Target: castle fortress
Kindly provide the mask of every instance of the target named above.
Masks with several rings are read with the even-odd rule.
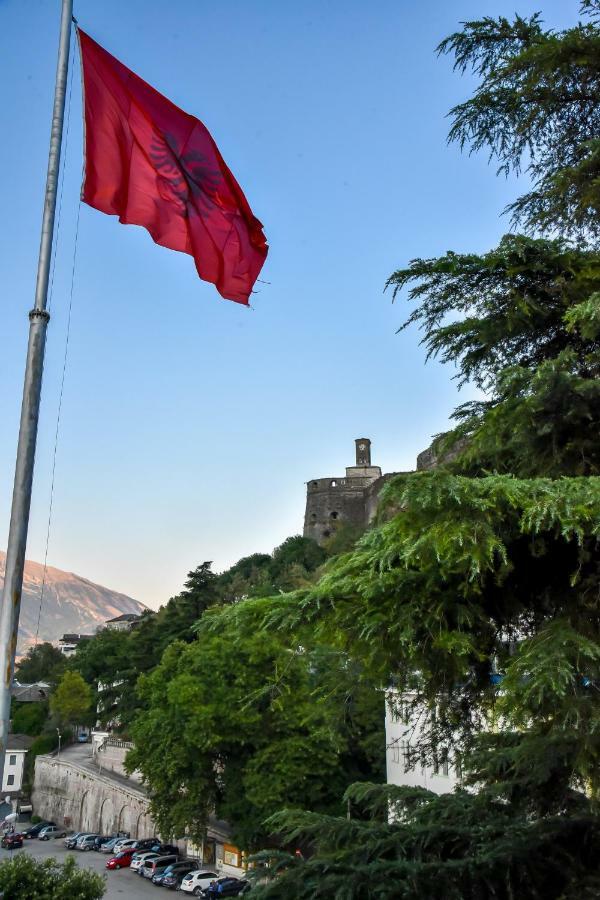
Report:
[[[385,483],[397,473],[383,475],[379,466],[371,465],[371,441],[367,438],[359,438],[355,440],[356,450],[356,460],[355,465],[347,467],[345,477],[330,477],[314,479],[307,483],[307,497],[303,536],[312,538],[320,544],[325,542],[343,525],[365,529],[374,519],[377,509],[379,494]]]

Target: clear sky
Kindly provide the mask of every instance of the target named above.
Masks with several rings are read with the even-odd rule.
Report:
[[[146,232],[81,206],[70,343],[58,451],[49,562],[157,606],[179,590],[188,570],[209,558],[218,570],[253,552],[269,550],[302,528],[306,480],[339,473],[352,461],[354,437],[372,437],[374,461],[388,471],[410,469],[432,435],[444,429],[458,397],[450,368],[425,363],[417,331],[396,332],[408,307],[382,291],[388,275],[414,257],[490,249],[509,226],[498,214],[520,189],[514,180],[497,179],[484,156],[471,157],[446,144],[448,108],[468,96],[473,82],[452,72],[450,60],[436,57],[433,48],[464,19],[542,11],[548,24],[559,29],[576,21],[578,0],[296,0],[160,0],[76,0],[75,13],[84,29],[143,78],[207,125],[265,228],[271,250],[251,310],[221,299],[213,286],[198,280],[192,258],[156,247]],[[0,547],[6,543],[28,321],[35,281],[59,22],[60,0],[0,0],[0,64],[4,126],[0,152],[0,194],[3,214],[0,247]],[[43,561],[55,431],[82,163],[81,95],[78,59],[75,55],[69,133],[28,550],[28,558]]]

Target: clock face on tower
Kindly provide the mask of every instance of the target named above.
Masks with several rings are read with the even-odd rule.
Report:
[[[365,444],[359,444],[359,449],[360,451],[364,451],[366,448]]]

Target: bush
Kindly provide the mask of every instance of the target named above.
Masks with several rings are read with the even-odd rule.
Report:
[[[23,702],[21,703],[13,701],[11,712],[12,724],[13,733],[24,734],[35,737],[41,735],[45,726],[48,716],[48,702]]]
[[[34,897],[38,900],[100,900],[105,894],[105,881],[99,874],[78,868],[73,857],[69,855],[63,864],[59,864],[53,859],[38,861],[26,854],[19,854],[0,863],[0,889],[3,893],[4,900],[21,900]]]

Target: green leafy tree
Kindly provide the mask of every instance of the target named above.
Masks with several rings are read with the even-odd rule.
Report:
[[[13,699],[11,706],[11,726],[14,733],[24,734],[35,737],[41,734],[47,722],[49,710],[49,706],[48,702],[17,702]]]
[[[77,868],[74,857],[70,856],[61,864],[53,859],[38,861],[26,854],[18,853],[0,863],[0,890],[6,900],[25,900],[25,898],[36,898],[36,900],[99,900],[105,895],[105,882],[103,877],[89,870]]]
[[[123,695],[131,689],[130,684],[137,676],[132,666],[131,652],[132,638],[130,633],[107,628],[100,631],[93,637],[79,645],[75,654],[69,662],[72,669],[78,672],[92,689],[97,716],[101,724],[105,725],[114,720]]]
[[[15,669],[15,678],[24,684],[33,683],[40,681],[55,684],[66,669],[66,659],[62,653],[50,643],[44,642],[29,648],[26,654],[17,663]]]
[[[74,725],[86,723],[92,710],[93,691],[77,671],[66,671],[50,699],[50,710],[60,725]]]
[[[267,836],[261,822],[283,805],[309,803],[323,812],[341,811],[344,788],[357,777],[383,777],[382,701],[370,684],[357,685],[356,673],[348,670],[346,658],[334,652],[291,645],[274,634],[261,633],[255,626],[260,610],[252,600],[207,616],[201,622],[198,640],[187,646],[175,643],[166,650],[159,668],[140,679],[138,688],[145,703],[144,713],[135,720],[132,730],[136,748],[128,754],[127,767],[140,770],[151,791],[153,811],[162,833],[177,833],[187,829],[194,838],[201,839],[211,812],[231,823],[235,838],[242,847],[258,847]]]

